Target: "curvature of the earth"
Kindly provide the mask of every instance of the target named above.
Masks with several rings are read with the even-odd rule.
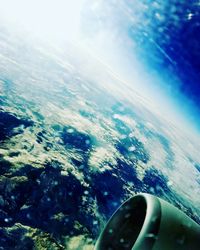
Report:
[[[180,208],[196,221],[200,222],[198,215],[200,206],[199,195],[199,184],[200,158],[197,151],[198,147],[196,142],[155,112],[151,106],[143,99],[125,86],[105,67],[85,52],[79,51],[80,58],[74,57],[66,51],[80,50],[70,46],[70,50],[60,51],[56,48],[48,48],[40,44],[30,45],[29,41],[25,41],[6,32],[1,32],[0,55],[1,59],[0,68],[0,196],[0,249],[92,249],[99,234],[108,218],[121,203],[138,192],[146,192],[154,194],[170,202]],[[92,74],[92,67],[98,67],[97,76]]]

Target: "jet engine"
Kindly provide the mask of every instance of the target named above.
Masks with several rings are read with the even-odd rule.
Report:
[[[102,232],[95,246],[95,250],[200,250],[200,226],[194,221],[181,211],[172,205],[165,201],[152,195],[141,193],[131,198],[121,205],[118,209],[112,216]]]

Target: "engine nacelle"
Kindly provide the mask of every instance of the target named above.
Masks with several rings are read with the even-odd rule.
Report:
[[[95,246],[95,250],[200,250],[200,226],[181,211],[167,202],[150,194],[139,194],[124,202],[112,216],[105,227],[98,240]]]

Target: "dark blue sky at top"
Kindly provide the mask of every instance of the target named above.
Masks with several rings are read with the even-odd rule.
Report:
[[[200,1],[182,1],[170,0],[164,4],[160,1],[145,1],[148,5],[148,10],[144,13],[143,18],[144,22],[146,21],[147,25],[140,25],[136,27],[134,25],[129,32],[130,36],[136,41],[137,47],[136,51],[140,59],[144,61],[144,62],[150,70],[157,69],[165,78],[165,84],[167,85],[162,88],[169,87],[175,91],[179,90],[179,93],[188,98],[189,102],[194,104],[195,108],[200,112]],[[176,79],[179,79],[179,85],[176,84]],[[152,4],[156,2],[158,4]]]
[[[164,5],[163,1],[145,1],[149,8],[143,15],[143,21],[147,23],[147,25],[132,26],[129,32],[130,36],[136,41],[137,47],[137,53],[147,66],[152,69],[155,68],[160,69],[163,74],[165,72],[168,78],[175,77],[180,80],[179,82],[178,91],[192,101],[200,113],[200,1],[188,1],[168,0]],[[169,80],[165,82],[169,85]],[[158,4],[152,4],[156,2]]]

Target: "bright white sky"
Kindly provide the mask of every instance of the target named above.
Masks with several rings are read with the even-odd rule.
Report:
[[[43,37],[43,38],[60,40],[67,39],[77,39],[79,35],[80,15],[81,8],[84,0],[0,0],[0,17],[4,19],[11,24],[16,24],[24,28],[34,34],[34,35]]]

